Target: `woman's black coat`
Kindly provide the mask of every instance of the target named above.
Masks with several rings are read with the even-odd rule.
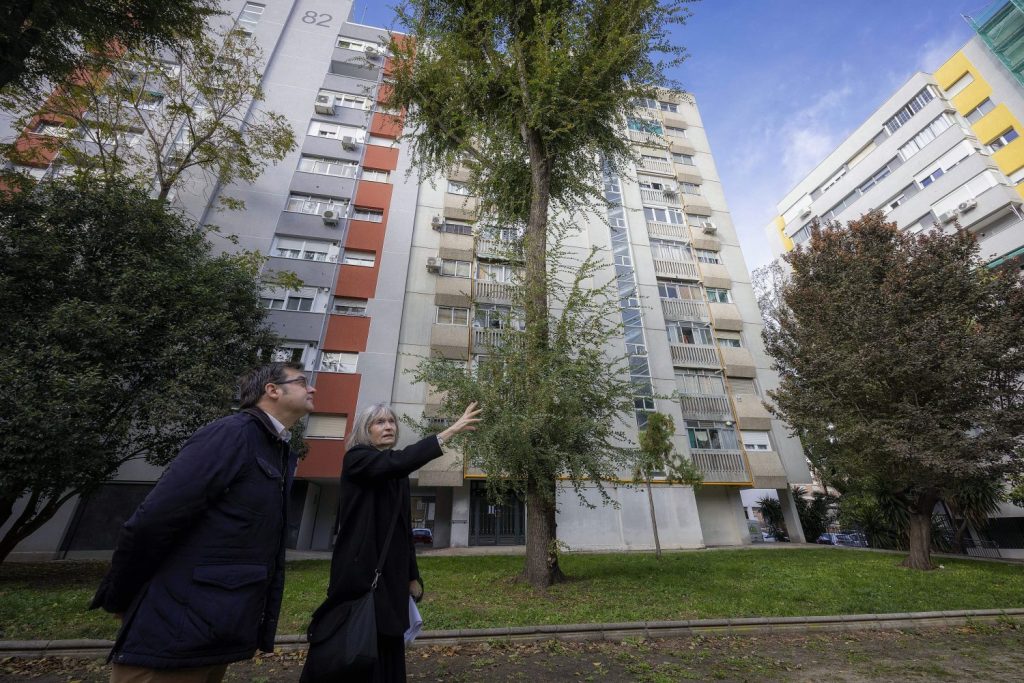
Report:
[[[411,533],[409,474],[443,453],[435,436],[429,436],[401,450],[379,450],[367,445],[355,446],[345,454],[341,474],[337,541],[333,553],[328,594],[343,599],[355,599],[370,589],[380,551],[384,544],[395,505],[401,506],[395,529],[375,595],[377,627],[379,634],[401,636],[409,626],[408,615],[409,581],[420,580]]]

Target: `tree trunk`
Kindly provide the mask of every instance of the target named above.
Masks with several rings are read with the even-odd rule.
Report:
[[[652,491],[650,473],[645,471],[646,486],[653,532],[656,551],[656,558],[661,559],[661,549],[655,510]]]
[[[536,588],[545,588],[566,579],[559,567],[556,544],[557,540],[555,518],[555,493],[553,485],[550,491],[544,491],[539,483],[531,480],[527,488],[527,529],[525,566],[523,575],[526,581]]]
[[[903,562],[902,566],[913,569],[924,570],[934,569],[930,559],[932,527],[932,512],[937,501],[937,497],[922,493],[914,502],[909,511],[909,554]]]

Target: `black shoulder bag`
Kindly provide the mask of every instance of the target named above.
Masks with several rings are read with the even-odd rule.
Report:
[[[374,595],[394,532],[398,516],[400,505],[396,505],[385,542],[379,556],[370,590],[358,598],[351,600],[339,601],[329,596],[314,613],[307,634],[309,649],[299,683],[335,683],[347,675],[369,671],[377,661],[377,634]]]

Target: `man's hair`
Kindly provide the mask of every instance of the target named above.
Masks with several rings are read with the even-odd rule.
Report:
[[[266,384],[283,382],[288,379],[286,370],[303,371],[304,367],[300,364],[288,362],[275,362],[256,367],[239,378],[239,386],[240,408],[243,409],[255,407],[265,393]]]
[[[383,416],[389,415],[396,421],[395,432],[396,444],[399,436],[399,426],[397,416],[390,406],[384,403],[378,403],[365,408],[358,416],[355,422],[347,444],[346,451],[360,445],[372,445],[369,428],[374,421]]]

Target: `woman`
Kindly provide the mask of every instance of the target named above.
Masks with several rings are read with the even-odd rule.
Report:
[[[461,432],[475,430],[480,410],[471,402],[458,420],[439,434],[429,436],[403,449],[393,450],[400,431],[395,414],[385,403],[371,406],[359,415],[352,430],[342,467],[337,541],[333,553],[328,594],[345,599],[355,599],[370,589],[377,562],[387,536],[389,523],[394,517],[394,506],[400,506],[396,525],[374,596],[378,635],[378,662],[365,680],[375,682],[406,681],[403,634],[409,625],[409,595],[418,601],[423,593],[423,584],[418,572],[411,530],[409,474],[443,454],[442,444]]]

